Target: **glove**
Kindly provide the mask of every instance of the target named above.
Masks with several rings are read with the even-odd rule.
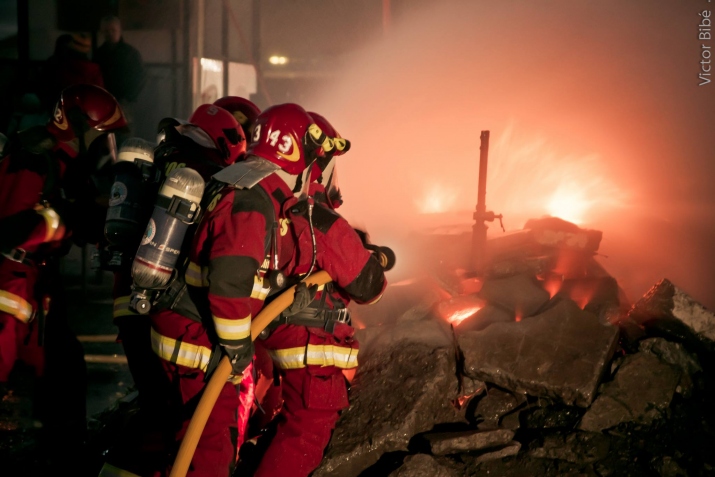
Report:
[[[317,293],[318,285],[313,285],[309,287],[304,282],[300,282],[296,285],[293,303],[288,307],[287,307],[283,313],[284,316],[292,316],[306,308],[314,299]]]
[[[223,350],[227,356],[228,356],[232,366],[232,376],[240,376],[246,367],[251,363],[254,353],[253,342],[248,338],[245,343],[237,346],[232,346],[222,345]]]

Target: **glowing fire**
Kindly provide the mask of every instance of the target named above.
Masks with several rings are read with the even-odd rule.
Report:
[[[563,284],[563,275],[551,274],[544,279],[543,285],[544,289],[548,292],[552,299],[560,290]]]
[[[482,308],[474,305],[474,307],[467,308],[460,310],[454,312],[445,319],[449,322],[455,326],[457,326],[463,321],[477,312]]]
[[[429,188],[428,188],[422,198],[417,201],[417,206],[419,211],[426,214],[439,213],[451,210],[457,199],[457,193],[453,187],[446,187],[439,184],[430,184]]]
[[[589,210],[592,204],[585,196],[584,191],[574,184],[567,184],[560,187],[553,193],[547,204],[547,208],[549,215],[563,219],[576,224],[581,224],[585,215]]]
[[[609,171],[605,169],[601,156],[597,154],[578,155],[562,151],[563,148],[543,138],[535,137],[529,138],[516,133],[513,126],[509,126],[494,142],[489,163],[489,194],[488,206],[513,219],[505,222],[512,224],[515,217],[529,218],[550,215],[578,224],[582,224],[593,218],[595,212],[603,213],[614,208],[622,208],[626,203],[626,192],[610,178]]]
[[[464,320],[472,316],[485,306],[484,301],[473,295],[460,295],[444,301],[440,302],[437,307],[437,313],[446,321],[456,327]]]

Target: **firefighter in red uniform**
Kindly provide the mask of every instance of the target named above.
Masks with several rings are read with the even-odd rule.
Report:
[[[266,351],[259,346],[255,349],[256,358],[252,364],[247,367],[243,374],[239,390],[238,430],[236,446],[240,448],[246,438],[249,422],[254,405],[256,387],[258,372],[254,367],[261,362],[260,357],[267,357]],[[213,104],[223,108],[230,112],[242,127],[247,137],[252,137],[254,124],[261,111],[255,104],[246,98],[235,96],[226,96],[216,100]]]
[[[257,118],[261,111],[254,103],[247,99],[236,96],[225,96],[215,101],[213,104],[223,108],[230,112],[234,116],[241,126],[246,134],[247,137],[252,137],[253,130],[253,126]]]
[[[268,271],[277,276],[279,253],[287,253],[286,261],[292,257],[291,236],[280,235],[277,225],[282,217],[281,204],[307,181],[307,158],[317,146],[308,132],[310,117],[297,105],[281,105],[266,112],[265,122],[277,153],[269,160],[254,156],[216,173],[201,201],[205,212],[189,242],[188,260],[177,274],[186,284],[165,306],[156,301],[150,314],[152,322],[151,337],[153,351],[161,358],[166,374],[173,386],[172,400],[179,405],[171,410],[176,422],[172,432],[178,448],[208,376],[223,355],[231,357],[235,376],[240,376],[251,361],[253,354],[250,332],[251,319],[258,313],[270,288]],[[238,392],[234,382],[228,382],[223,389],[198,443],[189,472],[193,476],[230,475],[235,461],[235,435]],[[135,465],[119,469],[106,466],[101,475],[127,475],[126,470],[146,475]]]
[[[151,321],[148,315],[142,315],[130,310],[130,300],[132,292],[131,260],[136,251],[146,224],[147,216],[139,235],[132,244],[129,258],[115,274],[114,295],[114,322],[119,328],[119,334],[136,387],[139,392],[141,417],[124,429],[125,437],[118,439],[117,444],[110,452],[100,475],[104,476],[115,475],[123,469],[145,475],[164,465],[163,444],[156,441],[157,427],[161,428],[167,424],[167,384],[161,361],[152,350],[151,331]],[[232,115],[222,108],[206,104],[198,107],[187,121],[170,118],[163,119],[158,126],[163,141],[156,147],[153,156],[154,167],[158,169],[160,182],[176,168],[187,167],[196,170],[207,183],[213,174],[243,158],[246,150],[246,138],[241,127]],[[156,189],[149,195],[156,196]]]
[[[336,181],[332,181],[335,159],[349,150],[350,145],[349,141],[343,139],[330,123],[322,116],[316,113],[308,112],[313,120],[327,136],[333,139],[334,147],[329,151],[322,151],[313,164],[310,178],[309,195],[315,200],[316,206],[325,206],[335,210],[342,203]],[[281,394],[280,380],[274,379],[274,369],[272,360],[263,346],[263,342],[259,339],[256,343],[256,354],[254,362],[257,372],[257,383],[256,398],[259,402],[260,410],[252,419],[252,426],[258,429],[265,429],[280,411],[283,401]],[[332,301],[339,300],[341,309],[347,307],[349,300],[344,300],[334,289],[333,283],[319,287],[318,304],[323,298],[323,291],[326,287]],[[331,189],[334,200],[329,202],[326,195],[326,185]]]
[[[309,306],[289,316],[283,315],[276,321],[278,325],[263,341],[281,375],[283,404],[275,437],[268,448],[255,474],[258,477],[276,476],[301,477],[309,475],[319,464],[341,410],[348,406],[347,386],[342,371],[357,367],[358,343],[353,338],[354,331],[350,324],[350,314],[345,305],[351,299],[361,304],[373,303],[380,298],[386,285],[383,268],[374,255],[364,248],[359,236],[346,221],[331,209],[307,199],[302,201],[293,200],[283,205],[298,245],[296,258],[289,268],[292,276],[324,270],[333,278],[333,284],[320,292]],[[349,143],[338,136],[324,119],[316,116],[311,117],[318,128],[332,140],[322,145],[318,161],[324,164],[331,161],[333,157],[346,151]],[[259,145],[253,149],[260,155]]]
[[[18,133],[7,147],[8,152],[0,165],[0,256],[0,382],[5,382],[17,359],[30,363],[41,377],[37,406],[49,438],[63,437],[50,445],[58,454],[84,437],[86,407],[83,350],[67,325],[56,258],[68,250],[68,237],[82,228],[84,204],[72,198],[80,197],[91,170],[86,152],[95,140],[125,126],[126,121],[116,100],[102,88],[88,85],[77,85],[64,89],[54,111],[54,117],[47,126],[38,126]]]
[[[159,170],[160,182],[173,170],[178,167],[188,167],[197,171],[205,181],[224,167],[242,159],[246,150],[246,140],[243,130],[234,118],[224,110],[207,104],[198,107],[189,119],[188,123],[171,118],[164,119],[158,127],[167,132],[161,144],[156,148],[153,160],[155,167]],[[129,308],[132,281],[130,270],[132,260],[128,260],[122,270],[115,273],[114,300],[114,320],[120,330],[120,339],[124,346],[129,364],[137,388],[141,394],[143,388],[147,388],[149,395],[156,381],[147,364],[152,355],[149,337],[150,324],[148,317],[134,313]],[[136,252],[144,228],[143,224],[140,234],[132,245],[131,253]]]

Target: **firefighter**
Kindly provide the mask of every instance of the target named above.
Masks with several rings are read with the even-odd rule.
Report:
[[[169,386],[161,361],[152,350],[151,331],[151,321],[148,315],[139,314],[129,308],[132,291],[132,261],[149,218],[148,214],[144,219],[138,236],[129,245],[126,251],[128,255],[116,271],[113,291],[114,299],[114,323],[119,327],[119,339],[122,343],[139,397],[140,410],[138,418],[128,424],[109,455],[100,475],[112,475],[113,469],[128,469],[142,475],[165,464],[163,454],[165,443],[161,442],[162,429],[170,418],[167,414]],[[148,188],[152,203],[158,191],[158,185],[172,172],[181,168],[190,168],[198,172],[204,182],[208,182],[211,176],[230,164],[242,159],[246,150],[246,139],[242,128],[231,114],[217,106],[207,104],[198,107],[187,121],[171,118],[162,119],[158,127],[163,139],[153,152],[137,151],[131,157],[150,156],[158,177],[142,185]],[[135,462],[135,455],[142,455],[142,462]],[[151,204],[147,210],[151,214]]]
[[[247,159],[223,170],[213,178],[230,186],[216,190],[210,184],[202,202],[207,205],[190,247],[189,262],[184,274],[187,290],[173,307],[152,312],[152,343],[154,351],[160,356],[167,374],[176,386],[182,407],[176,429],[177,444],[182,437],[209,374],[222,355],[230,356],[235,376],[241,376],[253,357],[250,328],[252,317],[258,313],[270,289],[271,277],[276,277],[294,257],[293,235],[286,233],[288,225],[281,205],[296,194],[307,193],[308,166],[319,139],[309,133],[310,117],[298,105],[286,104],[272,107],[258,117],[253,141],[247,152]],[[227,383],[213,409],[197,447],[189,474],[193,476],[230,475],[235,459],[235,442],[232,436],[235,430],[238,393],[235,384]],[[298,307],[311,301],[310,290],[303,286],[299,291]]]
[[[268,349],[281,378],[283,404],[276,433],[256,471],[255,476],[267,477],[276,475],[301,477],[309,475],[319,464],[341,410],[348,406],[347,388],[343,371],[357,367],[358,344],[353,335],[347,304],[351,298],[360,304],[374,303],[381,297],[386,285],[383,269],[375,256],[365,249],[359,236],[345,220],[325,204],[315,204],[310,197],[305,200],[292,200],[283,205],[298,246],[297,258],[289,269],[292,276],[299,276],[320,270],[328,271],[334,282],[319,292],[309,306],[296,313],[279,317],[273,328],[261,342]],[[313,122],[327,137],[317,154],[320,171],[336,156],[346,151],[349,146],[322,117],[311,114]],[[311,181],[311,190],[318,191]]]
[[[87,229],[86,204],[80,203],[92,168],[87,156],[91,145],[100,142],[98,138],[111,139],[111,133],[127,125],[122,111],[115,99],[101,87],[87,85],[75,85],[64,90],[55,108],[53,118],[46,126],[36,126],[20,132],[11,138],[0,166],[0,259],[0,382],[6,381],[17,359],[30,364],[40,378],[35,409],[43,422],[51,450],[59,455],[78,446],[86,431],[86,375],[82,347],[68,327],[57,259],[69,249],[69,237]]]
[[[253,410],[256,390],[256,384],[260,376],[260,371],[254,367],[261,362],[270,364],[270,359],[260,359],[267,356],[266,352],[259,346],[256,350],[256,359],[246,369],[240,384],[239,397],[237,449],[242,445],[246,438],[250,418]],[[252,137],[254,123],[261,111],[255,104],[246,98],[235,96],[227,96],[217,99],[213,104],[223,108],[230,112],[242,127],[247,137]]]
[[[171,118],[163,119],[158,127],[167,133],[153,154],[153,163],[158,172],[157,179],[146,185],[149,188],[160,183],[171,171],[181,167],[189,167],[199,172],[205,182],[209,181],[210,177],[224,167],[242,158],[246,150],[246,140],[243,130],[231,114],[221,108],[206,104],[198,107],[186,122]],[[147,388],[147,396],[153,393],[148,390],[158,383],[147,364],[152,356],[149,335],[150,323],[148,317],[136,314],[129,309],[132,282],[130,270],[132,255],[119,271],[115,272],[114,301],[114,320],[120,331],[119,337],[127,351],[127,357],[135,384],[141,395],[142,388]],[[148,216],[143,221],[141,231],[129,248],[131,255],[137,250]],[[150,196],[155,196],[158,188],[153,188]],[[138,359],[132,359],[135,353]],[[151,206],[146,207],[151,211]]]
[[[252,137],[254,123],[261,111],[254,103],[247,99],[236,96],[225,96],[215,101],[213,104],[223,108],[230,112],[234,116],[241,126],[248,137]]]

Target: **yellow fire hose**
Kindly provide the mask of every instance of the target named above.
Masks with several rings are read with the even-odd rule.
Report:
[[[199,440],[211,412],[222,389],[231,374],[232,368],[228,357],[224,356],[217,367],[207,385],[186,431],[169,477],[185,477]],[[269,304],[265,306],[252,322],[251,327],[251,337],[254,341],[260,333],[266,328],[271,321],[293,302],[295,285],[285,291]],[[323,285],[333,280],[326,271],[320,271],[305,279],[306,285]]]

